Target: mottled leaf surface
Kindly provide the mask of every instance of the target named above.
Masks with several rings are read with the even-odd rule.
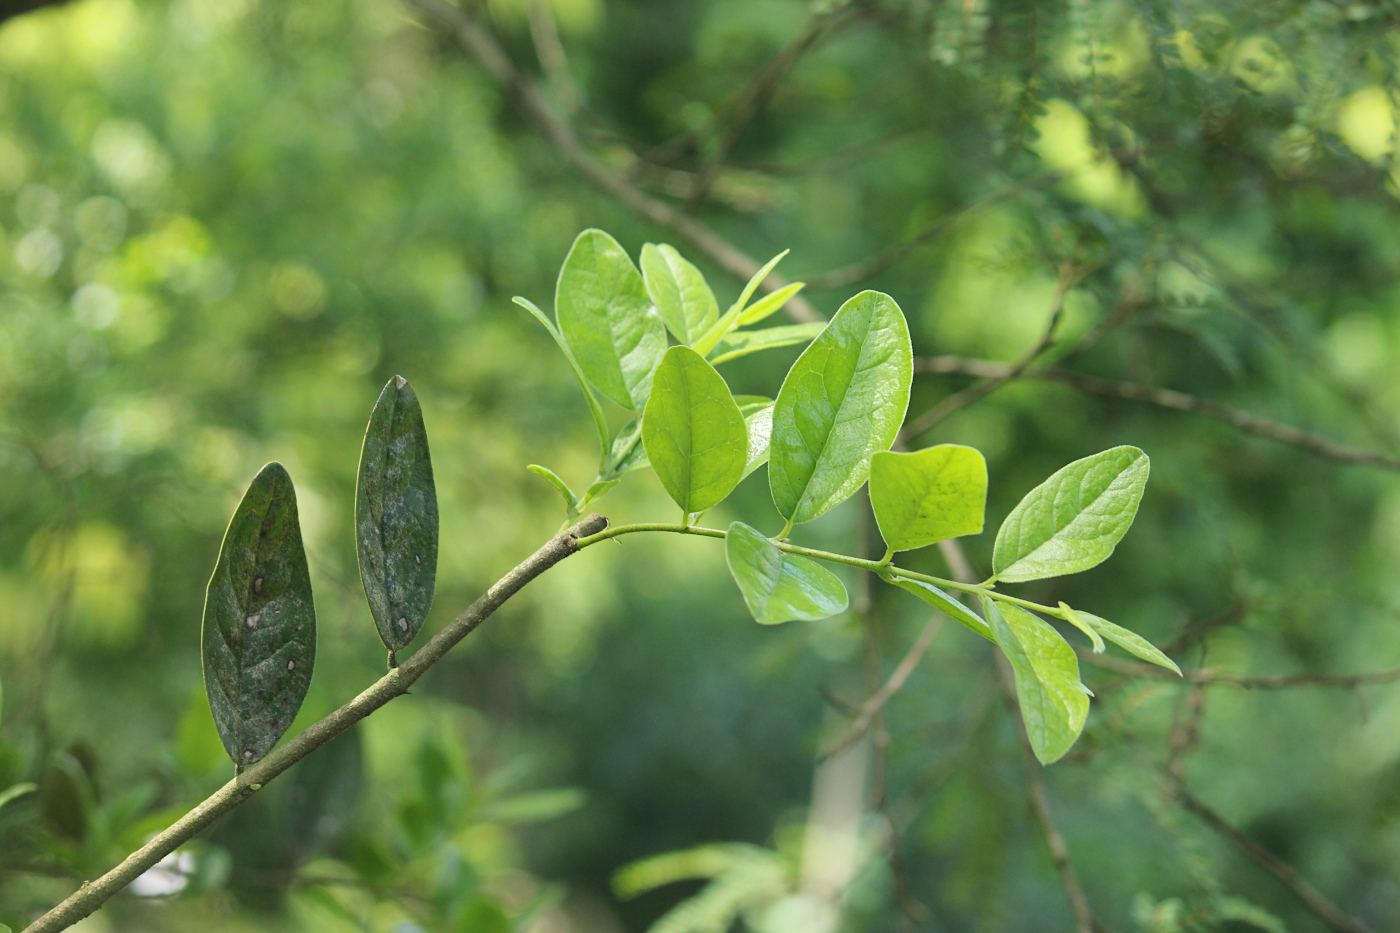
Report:
[[[726,557],[731,572],[754,619],[761,624],[775,624],[792,620],[806,621],[820,619],[844,611],[848,603],[847,593],[839,578],[813,560],[785,553],[758,531],[740,522],[734,522],[726,533]]]
[[[316,645],[316,622],[307,562],[301,538],[295,492],[290,477],[279,462],[266,465],[252,481],[228,527],[207,592],[202,631],[204,680],[217,730],[229,756],[244,766],[263,758],[291,724],[305,697],[312,674]]]
[[[731,332],[721,339],[713,352],[711,362],[717,364],[765,350],[807,342],[819,334],[825,325],[819,321],[788,326],[771,327],[759,330],[743,330]]]
[[[952,444],[936,446],[912,453],[878,452],[871,459],[870,498],[878,526],[888,546],[895,552],[916,549],[950,538],[980,533],[983,527],[987,487],[986,463],[981,453],[973,448]]]
[[[717,301],[700,270],[686,260],[670,244],[645,244],[641,252],[640,263],[647,291],[669,330],[682,344],[690,345],[714,326],[718,319]]]
[[[872,454],[890,448],[907,410],[912,379],[912,350],[905,316],[891,297],[869,290],[848,299],[819,336],[801,354],[786,376],[775,403],[769,467],[770,489],[778,512],[795,523],[811,521],[854,493],[867,478]]]
[[[993,569],[999,581],[1018,582],[1075,573],[1092,568],[1107,558],[1132,524],[1149,475],[1149,457],[1137,447],[1119,446],[1066,465],[1025,496],[1011,512],[998,531],[993,554]]]
[[[412,641],[423,625],[433,600],[438,549],[439,515],[428,443],[419,402],[409,382],[395,375],[383,389],[370,418],[362,449],[356,496],[356,540],[361,579],[380,636],[389,650],[398,651]]]
[[[1068,751],[1083,729],[1089,706],[1089,699],[1081,685],[1076,654],[1064,639],[1049,623],[1016,606],[983,599],[986,619],[1014,671],[1016,690],[1026,730],[1036,757],[1045,765],[1056,761]]]
[[[599,230],[586,230],[578,236],[563,264],[556,290],[556,312],[560,331],[573,352],[581,369],[602,393],[629,410],[642,411],[649,396],[652,375],[666,349],[665,327],[649,296],[643,278],[622,247],[609,235]]]
[[[994,642],[996,640],[987,624],[964,604],[940,588],[922,581],[887,574],[881,576],[886,582],[908,591],[982,637]]]
[[[748,437],[745,421],[724,380],[704,358],[687,346],[670,347],[656,373],[653,389],[642,420],[642,436],[648,460],[668,493],[687,514],[706,510],[721,502],[741,479],[748,457]]]

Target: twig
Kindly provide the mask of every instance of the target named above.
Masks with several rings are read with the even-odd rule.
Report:
[[[547,0],[533,0],[529,4],[529,16],[531,35],[539,61],[566,117],[572,116],[580,107],[581,95],[569,69],[567,56],[559,35],[557,23]]]
[[[1133,382],[1110,380],[1057,368],[1029,369],[1019,374],[1020,378],[1063,383],[1090,394],[1145,403],[1168,409],[1210,417],[1230,425],[1246,433],[1299,447],[1333,461],[1375,466],[1400,472],[1400,458],[1340,444],[1321,435],[1177,391],[1152,387]],[[916,371],[935,373],[956,373],[977,376],[985,379],[1010,378],[1013,370],[1012,364],[953,356],[938,356],[915,360]]]
[[[507,600],[537,576],[575,552],[577,539],[602,530],[608,521],[599,515],[590,515],[552,539],[490,587],[474,603],[405,662],[382,677],[362,693],[252,765],[96,881],[83,883],[79,890],[24,929],[23,933],[52,933],[69,927],[91,914],[148,869],[231,810],[252,797],[258,790],[307,755],[395,698],[407,692],[418,679]]]
[[[1173,791],[1177,800],[1240,851],[1282,882],[1308,910],[1329,926],[1343,933],[1373,933],[1370,927],[1348,915],[1304,878],[1291,866],[1259,845],[1193,794],[1179,778],[1173,777]]]
[[[1207,685],[1216,684],[1246,689],[1278,690],[1307,686],[1318,686],[1354,689],[1361,686],[1392,683],[1400,680],[1400,667],[1378,671],[1355,673],[1303,673],[1284,675],[1249,676],[1211,669],[1184,670],[1180,679],[1187,683]],[[1082,661],[1122,675],[1140,677],[1159,677],[1178,681],[1176,673],[1160,667],[1092,653],[1089,649],[1075,648]]]
[[[699,221],[665,203],[648,196],[624,176],[595,159],[584,148],[571,125],[557,114],[536,81],[516,67],[499,43],[472,15],[441,0],[404,0],[431,21],[450,31],[478,64],[507,91],[514,95],[524,110],[569,164],[588,180],[646,219],[677,232],[724,270],[745,280],[761,269],[761,264],[741,251]],[[799,295],[790,299],[784,308],[793,319],[806,323],[824,320],[812,305]],[[787,286],[787,280],[771,273],[761,286],[766,293]]]
[[[941,629],[944,619],[941,613],[931,618],[919,636],[882,686],[862,704],[855,721],[845,735],[832,746],[822,752],[822,759],[828,758],[840,753],[860,738],[869,728],[876,716],[888,702],[902,687],[919,663]]]

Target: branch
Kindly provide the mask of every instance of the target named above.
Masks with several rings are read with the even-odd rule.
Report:
[[[675,231],[724,270],[745,281],[761,269],[761,264],[741,251],[699,221],[668,204],[648,196],[623,175],[603,164],[586,151],[571,125],[557,114],[544,93],[532,77],[518,69],[496,39],[470,14],[442,0],[404,0],[426,18],[451,33],[482,69],[516,99],[521,107],[570,165],[597,187],[610,194],[645,219]],[[809,323],[824,319],[802,296],[794,296],[785,307],[791,318]],[[770,273],[761,286],[767,293],[788,285],[787,280]]]
[[[1090,394],[1145,403],[1168,409],[1200,415],[1224,422],[1246,433],[1299,447],[1333,461],[1375,466],[1400,472],[1400,458],[1340,444],[1321,435],[1177,391],[1152,387],[1132,382],[1110,380],[1057,368],[1028,370],[1017,374],[1021,378],[1063,383]],[[935,373],[956,373],[1003,380],[1013,378],[1011,364],[952,356],[937,356],[915,360],[915,371]]]
[[[354,699],[311,726],[236,777],[95,882],[84,882],[78,891],[28,926],[22,933],[49,933],[66,929],[94,912],[141,874],[231,810],[252,797],[263,786],[310,753],[400,695],[506,601],[534,578],[578,550],[577,540],[606,528],[607,519],[591,514],[552,539],[490,587],[481,597],[404,663],[390,671]]]
[[[847,733],[830,748],[821,753],[822,760],[840,753],[864,735],[877,715],[888,702],[903,686],[935,639],[941,628],[944,617],[940,612],[932,617],[914,643],[883,685],[861,706],[854,722]]]

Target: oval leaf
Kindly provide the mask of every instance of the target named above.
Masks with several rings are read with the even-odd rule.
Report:
[[[642,437],[648,459],[667,492],[687,514],[705,511],[722,501],[741,480],[748,457],[748,438],[744,418],[722,377],[698,353],[687,347],[670,347],[656,373],[653,389],[642,420]]]
[[[718,320],[717,301],[700,270],[686,260],[670,244],[645,244],[641,252],[640,263],[647,291],[669,330],[682,344],[690,345],[709,330]]]
[[[871,458],[870,497],[878,527],[892,552],[916,549],[951,538],[980,533],[983,527],[987,486],[987,471],[984,456],[973,448],[952,444],[936,446],[912,453],[878,452]]]
[[[996,639],[985,622],[960,601],[938,587],[922,581],[886,574],[881,577],[887,582],[910,592],[977,634],[995,643]]]
[[[807,621],[824,618],[844,611],[848,604],[847,592],[839,578],[813,560],[785,553],[758,531],[740,522],[733,522],[726,533],[726,559],[731,572],[754,619],[761,624],[776,624],[790,620]]]
[[[1077,658],[1072,648],[1054,628],[1034,615],[1011,604],[995,604],[984,598],[983,603],[986,619],[1014,671],[1017,696],[1026,730],[1036,756],[1044,765],[1056,761],[1068,751],[1083,729],[1089,706],[1089,700],[1080,683]]]
[[[1107,558],[1132,524],[1149,474],[1149,457],[1137,447],[1119,446],[1066,465],[1033,490],[1012,510],[997,533],[992,563],[996,578],[1004,582],[1018,582],[1075,573],[1092,568]]]
[[[867,478],[872,454],[887,449],[894,440],[907,409],[912,378],[912,351],[907,323],[898,305],[888,295],[866,290],[847,301],[811,345],[806,348],[787,374],[775,403],[769,472],[771,494],[780,514],[794,523],[809,522],[853,494]]]
[[[629,410],[643,410],[649,394],[652,375],[666,349],[665,328],[648,295],[643,278],[618,242],[601,230],[586,230],[577,237],[562,267],[556,290],[556,310],[559,328],[585,375],[603,394]]]
[[[204,680],[217,730],[230,757],[241,766],[258,761],[271,749],[292,722],[305,697],[311,679],[316,647],[316,622],[311,588],[292,481],[280,463],[268,463],[252,481],[228,526],[208,588],[202,626]]]
[[[357,550],[361,580],[381,639],[392,652],[407,646],[421,629],[433,600],[438,548],[439,517],[430,455],[420,404],[409,382],[397,375],[386,384],[372,412],[364,440],[359,469],[355,510]]]

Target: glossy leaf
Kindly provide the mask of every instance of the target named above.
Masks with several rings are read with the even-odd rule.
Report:
[[[526,469],[531,472],[542,477],[552,484],[559,492],[565,501],[566,509],[572,514],[578,504],[578,498],[564,480],[551,470],[541,465],[535,464],[529,464]]]
[[[1027,733],[1036,756],[1044,765],[1056,761],[1066,753],[1082,731],[1090,702],[1080,682],[1077,658],[1072,648],[1049,623],[1016,606],[983,599],[985,617],[1014,671],[1017,695]]]
[[[870,472],[870,498],[877,524],[889,548],[895,552],[916,549],[951,538],[980,533],[983,527],[987,486],[986,462],[981,453],[973,448],[950,444],[936,446],[912,453],[878,452],[872,457]]]
[[[656,373],[653,390],[642,420],[642,437],[648,459],[667,492],[687,514],[706,511],[723,500],[742,477],[748,454],[748,437],[744,419],[722,377],[695,351],[687,347],[670,347]]]
[[[204,682],[218,733],[228,754],[237,764],[248,765],[264,757],[290,725],[305,698],[315,660],[316,624],[309,573],[301,537],[294,485],[281,463],[268,463],[252,481],[228,526],[207,592],[202,631]]]
[[[357,551],[361,579],[380,638],[391,651],[398,651],[411,642],[423,625],[433,600],[438,552],[439,515],[429,448],[419,402],[409,382],[395,375],[384,388],[370,417],[361,454],[355,510]]]
[[[746,326],[763,320],[777,311],[803,289],[805,282],[792,283],[774,291],[745,309],[740,315],[737,322],[738,326]]]
[[[872,454],[887,449],[896,436],[907,409],[912,378],[912,353],[908,328],[900,308],[888,295],[866,290],[847,301],[811,345],[806,348],[787,374],[775,403],[769,469],[770,489],[779,513],[796,524],[813,520],[854,493],[867,478]]]
[[[570,365],[587,403],[598,434],[601,453],[605,458],[609,450],[609,432],[606,419],[594,392],[572,351],[555,325],[541,309],[523,297],[517,296],[512,299],[517,305],[525,309],[543,325],[555,341]]]
[[[921,581],[897,576],[892,574],[883,574],[882,578],[888,583],[907,590],[972,631],[990,641],[995,642],[995,638],[987,624],[964,604],[937,586]]]
[[[745,412],[745,421],[748,440],[747,461],[742,475],[746,477],[769,459],[773,404],[770,402],[764,405],[754,406],[748,411],[741,405],[741,412]]]
[[[996,578],[1004,582],[1018,582],[1075,573],[1092,568],[1107,558],[1132,524],[1149,474],[1149,457],[1137,447],[1119,446],[1066,465],[1025,496],[1004,521],[996,538],[992,563]]]
[[[560,330],[586,376],[603,394],[629,410],[641,411],[646,405],[653,373],[666,349],[665,327],[647,292],[643,278],[618,242],[601,230],[586,230],[576,239],[562,267],[556,291],[556,312]]]
[[[1105,649],[1104,641],[1098,631],[1074,609],[1061,600],[1058,605],[1065,619],[1090,638],[1094,653],[1103,653]]]
[[[739,522],[730,525],[726,537],[726,556],[729,568],[754,619],[761,624],[775,624],[791,620],[808,621],[827,617],[846,610],[848,602],[846,590],[839,578],[813,560],[781,551],[773,542],[754,529]]]
[[[1087,612],[1075,611],[1080,619],[1094,629],[1104,638],[1118,645],[1140,659],[1173,671],[1180,676],[1182,672],[1175,662],[1143,637],[1127,629]]]
[[[807,342],[817,335],[825,327],[823,323],[818,322],[768,328],[750,331],[734,331],[722,338],[716,347],[711,362],[717,364],[765,350]]]
[[[749,299],[760,284],[789,251],[784,250],[761,268],[749,281],[734,304],[730,307],[714,326],[691,346],[703,356],[708,356],[723,336],[738,326],[739,320]]]
[[[718,320],[717,302],[701,271],[686,260],[669,244],[645,244],[640,255],[640,264],[647,291],[669,330],[682,344],[689,345],[708,331]]]

